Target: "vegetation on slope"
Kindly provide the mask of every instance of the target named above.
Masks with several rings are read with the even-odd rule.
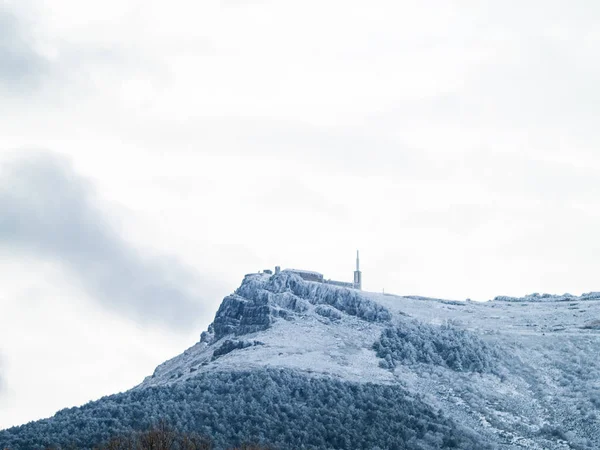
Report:
[[[411,364],[420,363],[444,366],[453,370],[486,373],[494,371],[496,367],[497,351],[478,337],[468,331],[448,326],[436,326],[416,321],[406,321],[399,326],[386,328],[379,339],[373,345],[378,357],[383,358],[379,366],[389,369],[394,369],[398,363]]]
[[[190,381],[167,386],[138,389],[105,398],[82,407],[62,410],[52,418],[0,432],[0,448],[8,446],[11,450],[30,449],[43,449],[50,446],[90,449],[114,437],[145,429],[163,418],[181,432],[212,436],[215,448],[220,449],[238,445],[249,440],[261,444],[267,443],[282,449],[354,449],[358,448],[413,449],[435,449],[444,448],[483,449],[487,447],[480,437],[449,419],[400,387],[394,386],[344,382],[330,379],[309,377],[287,370],[262,370],[249,372],[205,373]]]

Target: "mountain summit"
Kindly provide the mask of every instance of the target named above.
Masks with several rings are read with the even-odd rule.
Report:
[[[117,434],[143,429],[162,419],[183,431],[195,431],[212,437],[217,449],[250,440],[284,448],[326,448],[330,449],[389,448],[432,449],[436,448],[577,449],[600,448],[600,363],[596,355],[600,342],[600,294],[591,293],[580,297],[537,295],[520,298],[502,297],[483,303],[376,294],[304,279],[294,272],[247,274],[238,290],[224,299],[212,323],[196,345],[161,365],[139,385],[130,391],[56,413],[55,417],[0,432],[0,448],[35,449],[53,445],[89,448]]]

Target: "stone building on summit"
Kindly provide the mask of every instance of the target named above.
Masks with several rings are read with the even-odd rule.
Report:
[[[354,272],[353,282],[337,281],[338,280],[325,279],[323,274],[318,272],[305,270],[291,269],[285,269],[286,272],[290,272],[298,275],[305,280],[349,288],[360,290],[362,290],[362,273],[360,270],[359,252],[357,250],[356,269]],[[282,271],[278,265],[275,269],[276,274]],[[267,273],[273,273],[269,270],[264,272]]]

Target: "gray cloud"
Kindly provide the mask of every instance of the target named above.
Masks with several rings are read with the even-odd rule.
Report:
[[[198,293],[212,292],[213,284],[203,282],[198,275],[175,257],[166,255],[146,256],[126,242],[108,222],[95,204],[93,189],[89,182],[75,172],[68,161],[54,154],[38,152],[24,152],[0,168],[0,245],[56,261],[74,275],[76,280],[92,297],[103,305],[139,322],[150,322],[175,328],[188,328],[201,320],[202,304]]]
[[[45,58],[35,51],[31,38],[25,29],[24,25],[15,14],[6,8],[6,6],[0,5],[0,83],[5,84],[11,89],[20,88],[26,86],[37,85],[40,81],[47,69],[47,62]]]

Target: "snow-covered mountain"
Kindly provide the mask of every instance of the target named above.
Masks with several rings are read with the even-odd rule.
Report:
[[[131,391],[57,413],[53,418],[0,432],[0,448],[43,448],[49,444],[91,446],[115,434],[145,427],[164,418],[183,430],[193,430],[212,436],[218,449],[250,439],[285,448],[457,448],[600,449],[600,294],[549,296],[534,295],[522,298],[500,297],[485,303],[396,296],[363,292],[301,279],[298,275],[285,271],[275,275],[255,274],[246,276],[240,287],[223,301],[209,329],[201,335],[201,341],[177,357],[158,366],[154,373]]]

